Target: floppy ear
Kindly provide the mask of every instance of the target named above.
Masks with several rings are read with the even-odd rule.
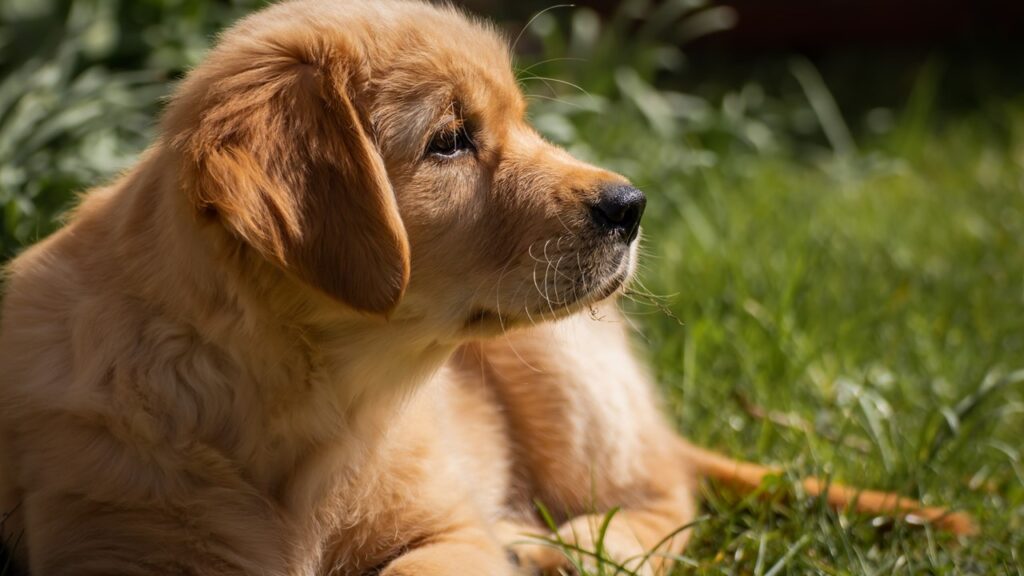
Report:
[[[264,41],[221,48],[185,82],[168,111],[167,124],[174,145],[185,160],[185,187],[195,208],[220,220],[228,231],[270,261],[332,297],[360,311],[387,314],[395,308],[404,293],[410,270],[408,241],[384,164],[351,97],[352,86],[339,56],[312,34],[288,37],[289,44]]]

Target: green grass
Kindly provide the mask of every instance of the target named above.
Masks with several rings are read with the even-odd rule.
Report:
[[[642,286],[662,299],[639,297],[632,307],[642,339],[682,432],[698,442],[742,458],[785,465],[793,474],[766,490],[767,499],[737,497],[706,488],[707,519],[696,526],[683,574],[1024,574],[1024,467],[1020,459],[1024,417],[1024,364],[1024,109],[1004,104],[959,118],[917,117],[913,103],[890,132],[841,157],[827,150],[791,147],[773,153],[741,147],[708,151],[706,137],[659,136],[623,103],[617,113],[578,118],[574,141],[588,143],[582,153],[620,169],[642,184],[650,196],[645,232]],[[793,497],[796,476],[814,473],[864,487],[887,489],[972,512],[981,523],[982,535],[958,543],[931,530],[831,512],[814,499]]]
[[[660,72],[631,64],[651,61],[665,49],[658,38],[632,38],[631,50],[600,52],[620,22],[588,35],[587,16],[576,13],[567,31],[548,22],[538,31],[555,56],[584,57],[531,68],[529,74],[569,79],[599,95],[525,82],[526,91],[542,94],[533,113],[542,131],[583,157],[625,173],[649,193],[640,294],[631,306],[641,340],[681,431],[697,442],[741,458],[785,466],[789,473],[759,494],[741,497],[705,486],[705,518],[697,523],[679,574],[1024,574],[1024,465],[1021,460],[1024,415],[1024,101],[990,97],[972,112],[944,112],[942,96],[955,74],[944,78],[941,60],[922,68],[913,92],[894,110],[872,111],[863,122],[847,122],[814,67],[802,59],[789,62],[790,78],[773,78],[773,93],[757,85],[742,86],[716,99],[704,100],[654,87],[685,83],[680,67],[666,64]],[[972,513],[980,523],[981,535],[961,541],[926,528],[831,511],[818,500],[802,497],[796,479],[809,473],[864,487],[891,490]],[[602,56],[598,62],[584,58],[594,48]]]

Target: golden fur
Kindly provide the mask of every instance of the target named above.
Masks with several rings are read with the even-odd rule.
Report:
[[[605,546],[619,560],[637,555],[692,518],[694,510],[687,449],[660,417],[649,381],[633,357],[614,305],[603,303],[632,273],[636,250],[594,233],[588,211],[602,185],[625,183],[625,178],[580,162],[543,140],[527,124],[505,44],[485,25],[470,21],[454,10],[406,1],[302,0],[280,4],[239,22],[178,89],[163,119],[161,136],[135,167],[110,186],[88,192],[64,228],[10,263],[0,333],[0,511],[18,507],[5,528],[24,534],[19,561],[34,574],[383,574],[388,576],[501,575],[515,571],[503,548],[540,527],[532,501],[540,498],[564,525],[563,535],[586,546],[597,513],[620,505]],[[423,154],[437,134],[462,130],[472,134],[473,151],[444,158]],[[521,563],[554,570],[566,560],[545,547],[514,546]],[[663,549],[678,550],[686,537],[679,535]],[[598,317],[575,312],[597,306]]]

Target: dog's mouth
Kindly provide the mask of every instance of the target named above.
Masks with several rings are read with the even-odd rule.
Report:
[[[516,327],[533,325],[543,322],[561,319],[594,305],[612,296],[624,286],[632,275],[632,257],[627,252],[621,259],[613,272],[600,279],[587,282],[580,280],[576,288],[570,291],[570,297],[553,301],[549,296],[545,296],[542,303],[506,310],[483,306],[474,308],[463,323],[463,331],[475,334],[503,332]]]

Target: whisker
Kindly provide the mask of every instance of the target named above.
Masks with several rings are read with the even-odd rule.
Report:
[[[579,104],[571,102],[566,101],[559,98],[553,97],[537,94],[526,94],[523,96],[527,99],[536,98],[552,101],[583,110],[587,110],[587,108]]]
[[[556,9],[565,8],[574,8],[575,4],[560,4],[551,6],[540,11],[532,17],[524,26],[518,34],[512,44],[510,52],[514,53],[517,47],[518,43],[521,39],[523,35],[537,19],[546,13]]]
[[[575,233],[568,227],[562,219],[561,215],[557,212],[555,212],[555,217],[566,231],[568,236],[571,238],[575,237]]]
[[[532,75],[518,79],[522,82],[533,80],[541,81],[550,87],[549,82],[553,82],[574,88],[586,96],[593,98],[593,96],[586,90],[577,84],[567,81],[559,79],[540,76]]]
[[[647,292],[638,291],[632,288],[628,288],[621,293],[635,302],[649,305],[657,309],[658,312],[673,320],[680,326],[686,326],[685,322],[676,315],[671,309],[667,303],[667,299],[658,297]],[[637,297],[643,298],[642,302]]]
[[[513,343],[504,322],[504,318],[500,311],[500,289],[501,279],[499,277],[497,293],[496,305],[499,323],[503,337],[509,348],[520,362],[525,366],[536,373],[540,373],[541,370],[529,363],[520,353]],[[515,291],[513,292],[511,300],[514,301],[525,284],[525,280],[521,280]],[[528,307],[523,307],[529,317],[532,325],[533,322],[529,315]]]
[[[550,63],[564,61],[589,62],[589,59],[577,57],[555,57],[542,60],[534,63],[524,68],[516,69],[516,74],[525,73],[539,66]]]
[[[565,300],[560,298],[559,293],[559,286],[560,282],[558,277],[560,273],[559,268],[560,264],[564,257],[565,256],[560,256],[554,265],[553,269],[554,271],[554,281],[555,299],[558,300],[557,305],[560,306],[566,306],[569,302]]]
[[[536,263],[533,268],[533,274],[532,272],[533,279],[533,283],[536,290],[543,298],[544,296],[543,292],[541,289],[539,284],[538,284]],[[537,262],[538,265],[541,262]]]
[[[544,297],[548,305],[548,308],[551,313],[553,319],[556,315],[553,308],[553,304],[548,292],[549,285],[548,280],[548,275],[551,265],[551,260],[547,252],[551,240],[550,239],[544,244],[543,253],[548,265],[545,267],[544,280]]]

